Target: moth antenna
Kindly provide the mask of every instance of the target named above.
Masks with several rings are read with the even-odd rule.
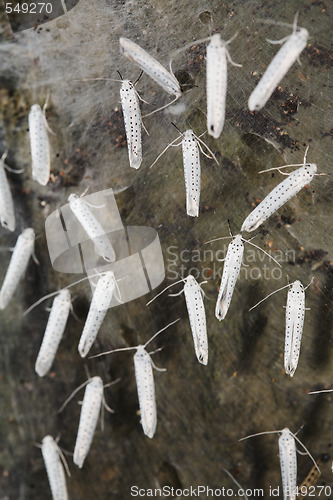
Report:
[[[242,441],[256,436],[268,434],[273,434],[278,433],[283,431],[279,430],[276,430],[278,431],[266,431],[249,435],[243,438],[239,439],[239,441]]]
[[[103,387],[106,388],[116,384],[122,380],[121,378],[117,378],[117,379],[104,385]]]
[[[280,263],[272,256],[267,252],[260,247],[249,241],[245,240],[243,240],[243,241],[248,243],[258,249],[262,251],[270,258],[280,267],[282,267]]]
[[[72,393],[66,400],[63,404],[58,411],[58,413],[61,413],[67,405],[80,390],[88,383],[90,379],[88,379],[73,391]]]
[[[176,96],[174,100],[159,108],[141,117],[144,118],[145,118],[154,114],[166,108],[171,105],[175,102],[180,98],[180,96]]]
[[[33,304],[25,311],[24,310],[23,316],[27,315],[32,310],[38,305],[48,298],[49,298],[56,295],[60,293],[60,291],[65,290],[82,282],[93,277],[97,276],[101,276],[101,273],[99,273],[95,275],[90,275],[75,282],[59,290],[46,295],[41,298]]]
[[[179,140],[179,137],[178,137],[170,143],[158,156],[153,163],[149,168],[152,168],[161,157],[167,150],[170,147],[177,141]]]
[[[223,471],[232,479],[234,483],[238,486],[239,490],[243,491],[242,497],[243,495],[245,499],[246,500],[248,500],[248,498],[245,493],[244,490],[240,484],[233,476],[228,470],[223,468]]]
[[[143,74],[143,70],[142,70],[138,77],[133,84],[134,86],[138,83],[141,78]],[[120,74],[119,71],[118,73]]]
[[[281,289],[276,290],[257,303],[256,305],[252,306],[249,310],[249,312],[255,308],[264,301],[268,298],[276,293],[281,290],[286,288],[290,286],[289,283],[288,285],[284,285],[286,286],[279,288]]]
[[[182,136],[184,137],[184,135],[182,131],[172,122],[171,123]]]
[[[146,306],[150,305],[154,300],[162,294],[168,289],[177,284],[181,282],[184,282],[184,279],[180,279],[182,280],[179,280],[174,283],[173,283],[165,288],[160,292],[152,299],[147,303],[146,302]]]
[[[171,326],[176,323],[181,319],[179,318],[174,321],[170,323],[166,326],[153,335],[144,345],[144,348],[155,338],[161,333]]]
[[[60,458],[64,466],[66,472],[69,478],[71,475],[68,464],[63,453],[57,443],[56,442],[56,447],[57,447]]]
[[[214,242],[219,240],[228,239],[232,238],[234,236],[229,236],[227,237],[221,237],[217,238],[204,242],[204,244],[206,244]]]
[[[312,395],[313,394],[326,393],[333,392],[333,389],[326,389],[328,390],[325,390],[313,391],[307,393]]]
[[[233,233],[232,232],[230,223],[230,219],[227,219],[228,226],[229,228],[230,236],[233,237]]]
[[[133,347],[119,348],[108,351],[101,353],[100,353],[96,355],[91,356],[87,359],[90,359],[98,357],[109,354],[114,352],[125,351],[136,349],[137,349],[137,346]]]
[[[314,464],[314,465],[320,474],[321,474],[321,472],[316,462],[311,454],[307,448],[303,444],[295,434],[291,433],[295,440],[302,446],[309,456]]]

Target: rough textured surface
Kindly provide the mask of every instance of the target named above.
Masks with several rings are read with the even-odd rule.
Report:
[[[238,439],[251,433],[288,427],[295,433],[303,424],[299,437],[317,459],[323,454],[333,455],[333,395],[308,396],[310,390],[331,387],[333,354],[332,155],[332,6],[325,2],[293,0],[289,2],[262,1],[132,1],[82,0],[67,15],[34,30],[12,35],[4,16],[1,27],[0,64],[0,152],[9,149],[7,163],[14,168],[25,168],[23,175],[8,174],[16,208],[16,234],[0,229],[1,247],[12,246],[22,229],[32,225],[38,235],[36,253],[41,265],[30,264],[24,281],[7,309],[0,314],[1,351],[0,500],[40,500],[51,497],[42,455],[36,445],[47,434],[61,434],[60,445],[64,450],[73,451],[80,412],[78,395],[60,415],[56,412],[72,390],[85,380],[85,365],[105,383],[120,376],[122,381],[105,391],[106,399],[116,413],[106,415],[104,433],[98,428],[82,471],[70,463],[69,496],[73,499],[128,499],[131,484],[149,488],[167,485],[184,488],[199,485],[236,488],[222,468],[228,469],[244,488],[265,488],[281,486],[276,435],[265,436],[238,443]],[[181,266],[200,280],[210,279],[205,288],[210,359],[207,368],[196,362],[184,298],[163,295],[146,309],[145,304],[156,292],[109,311],[91,354],[116,347],[137,345],[178,316],[182,320],[153,343],[150,350],[164,346],[154,358],[156,364],[167,368],[167,373],[155,373],[158,419],[156,435],[152,441],[144,436],[140,425],[132,353],[117,353],[104,358],[81,360],[76,350],[91,296],[87,283],[75,288],[74,310],[80,321],[71,316],[51,373],[41,380],[33,370],[48,315],[44,303],[24,318],[22,312],[41,296],[79,278],[53,272],[47,250],[44,228],[45,217],[67,201],[69,193],[81,194],[89,185],[91,193],[107,187],[113,187],[124,225],[144,225],[156,228],[162,243],[166,267],[166,285],[177,279]],[[220,139],[204,138],[219,160],[220,166],[202,156],[202,184],[199,219],[186,216],[181,148],[171,148],[150,171],[149,166],[168,143],[178,134],[169,122],[174,121],[181,130],[192,128],[199,136],[205,129],[205,44],[197,46],[176,57],[172,67],[186,90],[181,102],[187,107],[182,115],[161,112],[144,120],[150,135],[143,134],[143,164],[138,172],[129,168],[118,82],[83,82],[78,80],[99,77],[118,78],[117,71],[134,82],[141,71],[119,54],[118,37],[131,37],[166,66],[173,50],[216,31],[226,40],[239,33],[230,45],[230,55],[243,68],[229,67],[226,123]],[[247,245],[244,263],[227,317],[219,324],[214,315],[222,253],[217,250],[226,250],[227,239],[206,246],[204,242],[217,236],[228,236],[228,217],[235,235],[249,211],[283,178],[278,173],[258,175],[258,170],[302,161],[306,144],[310,144],[308,157],[326,177],[318,177],[265,223],[254,242],[277,256],[283,266],[282,270]],[[247,98],[278,48],[267,43],[265,38],[279,39],[290,33],[290,28],[262,23],[260,19],[290,22],[299,9],[299,23],[311,32],[308,46],[283,80],[262,111],[252,114],[247,109]],[[291,282],[299,278],[305,286],[314,275],[314,283],[307,289],[305,323],[299,366],[292,380],[283,371],[285,289],[249,313],[248,308],[273,290],[286,284],[287,274]],[[49,135],[52,149],[52,177],[46,188],[31,180],[28,114],[32,104],[42,105],[50,92],[47,120],[55,135]],[[169,96],[144,75],[136,89],[152,105],[142,104],[144,114],[168,102]],[[302,482],[312,465],[308,457],[298,456],[298,483]],[[318,485],[332,485],[331,460],[323,463]],[[0,279],[3,280],[10,254],[2,251]]]

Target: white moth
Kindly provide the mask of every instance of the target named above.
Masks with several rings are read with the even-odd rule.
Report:
[[[134,365],[138,396],[142,427],[145,435],[152,439],[156,431],[157,419],[156,402],[154,380],[152,367],[156,368],[149,354],[145,349],[145,346],[137,346],[137,351],[134,356]]]
[[[171,68],[171,63],[170,66],[170,72],[165,69],[159,62],[133,41],[123,37],[119,39],[120,46],[120,50],[125,56],[136,64],[168,93],[174,95],[178,99],[182,93],[179,83],[173,74]]]
[[[46,126],[46,122],[45,115],[39,105],[35,104],[31,108],[29,115],[29,126],[31,150],[32,168],[32,178],[42,185],[46,185],[48,182],[50,174],[50,149]]]
[[[287,374],[293,377],[297,367],[299,358],[304,321],[305,311],[305,292],[302,283],[297,279],[290,287],[287,294],[286,317],[285,347],[284,352],[284,367]]]
[[[227,61],[236,66],[241,67],[242,65],[233,62],[226,46],[237,36],[237,34],[227,41],[222,40],[220,34],[194,41],[177,50],[175,55],[195,45],[200,44],[209,40],[210,42],[207,47],[206,56],[206,77],[207,99],[207,125],[208,133],[215,138],[219,137],[223,129],[225,118],[227,83]]]
[[[292,434],[288,428],[282,429],[278,442],[281,473],[284,496],[284,500],[296,500],[297,475],[297,464],[296,445],[295,440]]]
[[[300,168],[288,175],[288,177],[274,188],[264,199],[247,217],[244,221],[241,228],[241,232],[245,231],[250,232],[257,228],[276,211],[295,195],[305,186],[311,182],[317,171],[317,165],[312,163],[305,163],[306,159],[306,155],[305,154],[304,162]],[[285,165],[276,169],[278,170],[290,166],[299,166],[297,165]],[[275,169],[269,169],[263,172],[267,172]]]
[[[124,119],[130,167],[137,169],[140,167],[142,160],[142,149],[141,126],[142,125],[140,107],[136,90],[132,82],[128,80],[123,80],[120,91],[120,95]]]
[[[47,473],[52,495],[53,500],[67,500],[68,498],[65,475],[63,467],[61,463],[60,457],[61,457],[59,448],[52,436],[48,435],[43,438],[41,448],[44,461]]]
[[[20,280],[24,274],[28,265],[30,258],[33,253],[34,249],[35,234],[33,228],[26,228],[20,235],[17,240],[0,292],[0,310],[4,309],[10,301],[15,291]]]
[[[50,369],[53,362],[66,325],[71,305],[71,298],[70,293],[66,288],[65,290],[61,290],[54,300],[52,306],[42,342],[35,365],[35,370],[40,377],[43,377]]]
[[[280,265],[272,256],[256,245],[242,238],[241,233],[231,238],[233,239],[228,246],[227,254],[224,260],[224,264],[222,277],[215,309],[215,316],[220,322],[224,319],[228,311],[239,274],[243,259],[244,249],[243,241],[250,244],[256,248],[262,251],[278,265],[281,267]],[[209,243],[225,238],[216,238],[205,243]]]
[[[206,366],[208,362],[208,343],[205,310],[203,300],[201,287],[200,286],[191,274],[184,279],[185,284],[183,289],[190,322],[196,356],[199,362]]]
[[[256,87],[253,91],[249,98],[248,105],[250,111],[255,111],[261,109],[266,103],[275,89],[299,56],[306,46],[309,35],[308,31],[304,28],[297,28],[296,19],[295,20],[292,34],[280,40],[275,42],[268,40],[272,43],[281,43],[285,42],[284,44],[277,53],[267,68],[264,74]]]
[[[233,38],[226,42],[222,40],[219,34],[215,34],[210,38],[210,42],[207,47],[206,62],[206,76],[207,98],[207,128],[210,135],[217,139],[220,135],[224,126],[226,103],[227,81],[227,59],[232,64],[236,66],[242,66],[233,62],[228,51],[227,46]]]
[[[116,349],[111,351],[105,352],[93,357],[109,354],[113,352],[137,349],[134,358],[134,363],[135,373],[141,420],[141,424],[145,435],[152,439],[156,430],[157,420],[157,416],[153,370],[154,367],[157,371],[165,371],[165,369],[157,368],[145,348],[155,337],[172,325],[176,323],[179,319],[177,320],[169,324],[151,337],[145,344],[134,347]]]
[[[98,333],[111,302],[116,286],[116,280],[113,271],[108,271],[99,278],[94,292],[88,314],[80,340],[78,348],[81,357],[85,357],[88,353]]]
[[[223,273],[215,309],[215,316],[220,321],[224,319],[229,308],[234,290],[240,271],[243,259],[244,246],[241,235],[237,234],[232,240],[228,246],[227,254],[224,262]]]
[[[93,438],[102,404],[104,391],[103,386],[103,380],[98,376],[94,376],[87,382],[80,415],[79,427],[74,450],[73,461],[79,468],[82,468],[85,459],[88,454]]]
[[[253,434],[239,440],[241,441],[256,436],[266,434],[281,433],[278,441],[280,462],[284,500],[296,500],[297,486],[297,470],[296,441],[302,446],[313,462],[316,468],[320,472],[318,466],[308,450],[301,442],[287,427],[278,431],[267,431]]]
[[[1,225],[7,229],[11,231],[15,231],[15,219],[13,199],[8,182],[5,170],[6,166],[5,163],[6,153],[0,158],[0,217]]]
[[[203,152],[200,143],[203,143],[218,165],[216,158],[210,149],[201,140],[199,136],[198,138],[190,128],[183,134],[182,134],[183,138],[179,145],[174,143],[180,139],[180,137],[178,137],[168,145],[156,159],[153,163],[150,168],[156,163],[169,147],[176,147],[182,144],[183,161],[185,182],[186,194],[186,209],[187,215],[194,217],[199,217],[199,207],[201,183],[201,173],[199,149],[205,156],[210,157]]]
[[[177,294],[172,294],[169,296],[177,296],[184,292],[185,299],[187,308],[196,356],[199,362],[206,366],[208,362],[208,344],[205,309],[202,296],[203,294],[202,290],[199,284],[192,275],[188,275],[187,277],[167,287],[145,305],[148,305],[166,290],[177,283],[184,282],[184,288]]]
[[[146,130],[142,121],[139,100],[146,102],[139,95],[135,88],[136,82],[133,84],[129,79],[123,79],[119,71],[118,72],[121,80],[117,80],[106,78],[98,78],[92,79],[93,81],[98,80],[109,80],[118,82],[121,81],[120,96],[125,127],[130,167],[135,169],[139,169],[142,161],[142,142],[141,125],[149,135],[147,130]],[[90,79],[86,79],[82,81],[90,81]],[[141,75],[137,80],[138,81],[140,79]]]
[[[186,207],[187,215],[194,217],[199,217],[199,207],[201,183],[201,172],[199,150],[197,140],[192,130],[187,130],[182,141],[182,147],[184,171],[186,195]]]
[[[293,377],[297,367],[300,353],[301,342],[303,330],[305,311],[305,290],[312,282],[312,279],[305,289],[300,280],[297,280],[289,285],[287,285],[271,293],[250,309],[250,311],[269,297],[275,293],[285,288],[289,287],[287,297],[286,316],[285,346],[284,351],[284,367],[287,374]]]
[[[90,209],[87,202],[79,197],[75,194],[71,194],[68,199],[70,208],[89,237],[92,240],[97,254],[109,262],[113,262],[117,259],[112,245],[107,236],[103,228]]]
[[[114,412],[106,403],[104,397],[104,387],[110,386],[119,381],[119,379],[104,386],[102,380],[98,375],[90,378],[74,390],[72,394],[67,399],[59,410],[58,413],[62,411],[72,398],[85,386],[86,386],[80,414],[79,426],[77,435],[73,457],[73,462],[81,469],[90,449],[92,442],[102,404],[110,412]]]

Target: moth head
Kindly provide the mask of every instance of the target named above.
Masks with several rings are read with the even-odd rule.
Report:
[[[72,193],[72,194],[69,195],[68,200],[70,202],[79,198],[78,195]]]

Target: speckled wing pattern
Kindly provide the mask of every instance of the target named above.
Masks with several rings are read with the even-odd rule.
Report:
[[[38,375],[42,377],[50,370],[56,354],[58,347],[63,335],[71,306],[71,298],[69,290],[62,290],[54,299],[41,345],[35,365],[35,370]]]
[[[274,90],[307,45],[307,41],[309,34],[305,28],[300,28],[291,34],[272,60],[258,84],[253,91],[248,100],[248,104],[250,111],[260,110],[267,102]]]
[[[126,38],[122,37],[119,39],[120,45],[120,49],[122,53],[136,64],[168,93],[180,97],[182,92],[179,83],[175,77],[168,71],[154,58],[138,45],[134,42]]]
[[[139,102],[134,85],[128,80],[123,80],[120,91],[120,95],[124,119],[126,135],[128,150],[130,167],[137,169],[140,167],[142,160],[142,148],[141,125],[141,115]]]
[[[92,345],[96,338],[103,321],[111,302],[114,292],[116,282],[113,271],[109,271],[99,278],[93,295],[88,314],[80,339],[78,349],[81,357],[85,357],[88,353]]]
[[[282,480],[284,500],[296,500],[297,473],[297,464],[296,447],[294,438],[288,428],[283,429],[278,441],[279,448],[280,464]]]
[[[29,125],[32,166],[32,178],[42,185],[47,185],[50,175],[50,149],[44,115],[39,105],[35,104],[31,108],[29,115]]]
[[[222,131],[225,119],[227,80],[227,62],[226,47],[219,34],[212,36],[211,40],[207,47],[206,66],[207,107],[207,125],[208,133],[213,137],[217,139],[220,135]]]
[[[192,275],[190,275],[185,279],[184,292],[189,318],[194,344],[196,356],[199,362],[205,365],[208,363],[208,345],[206,321],[206,317],[202,294],[200,286]]]
[[[286,310],[286,326],[285,339],[284,362],[285,372],[292,377],[296,370],[299,358],[305,313],[305,292],[302,283],[297,279],[291,286],[288,292]]]
[[[220,320],[220,321],[224,319],[226,315],[231,302],[232,297],[243,259],[244,247],[240,234],[233,238],[228,247],[227,254],[224,262],[223,273],[222,277],[217,301],[215,311],[216,318]]]
[[[92,240],[97,254],[109,262],[113,262],[117,259],[112,245],[107,236],[103,228],[90,209],[88,205],[85,201],[74,194],[71,194],[68,199],[70,208],[77,219],[91,240]]]
[[[35,234],[33,228],[26,228],[20,235],[17,240],[4,280],[0,292],[0,310],[4,309],[10,301],[14,293],[21,278],[24,274],[27,268],[30,258],[33,253],[34,248]]]
[[[259,226],[283,205],[300,191],[305,186],[312,180],[317,170],[317,166],[314,164],[306,164],[290,174],[287,178],[275,187],[253,211],[249,215],[245,220],[241,228],[242,233],[244,231],[250,232],[254,230]]]
[[[65,475],[62,463],[61,462],[58,447],[56,443],[52,437],[48,435],[43,438],[42,443],[42,453],[47,473],[52,494],[53,500],[68,500],[68,496]]]
[[[184,171],[186,194],[186,205],[187,215],[195,217],[198,217],[199,213],[200,190],[201,186],[201,174],[199,150],[195,136],[192,130],[187,130],[182,141],[182,147]]]
[[[152,364],[150,356],[144,348],[143,346],[139,346],[134,356],[134,361],[135,373],[137,388],[142,427],[145,435],[151,438],[154,436],[157,423],[157,418],[154,381]]]
[[[7,229],[11,231],[15,231],[15,218],[14,205],[12,196],[10,188],[8,182],[5,170],[5,164],[3,160],[4,159],[0,159],[0,215],[1,225]]]
[[[80,468],[82,468],[85,459],[90,449],[97,423],[101,407],[104,392],[102,379],[98,376],[96,376],[90,379],[86,387],[81,410],[78,430],[73,457],[73,462]]]

